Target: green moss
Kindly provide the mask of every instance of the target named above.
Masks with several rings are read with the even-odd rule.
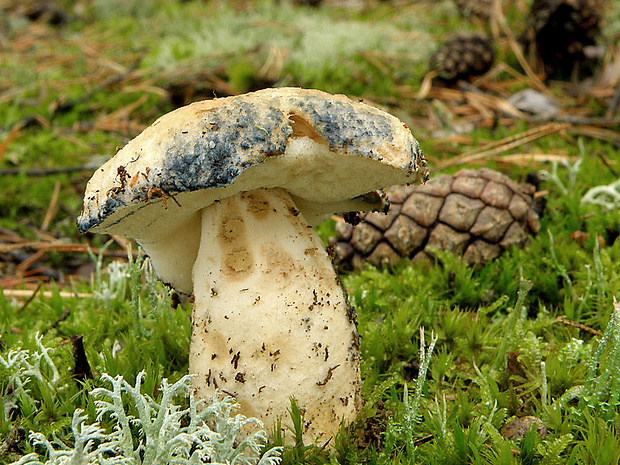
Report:
[[[604,332],[612,319],[612,296],[620,291],[620,215],[579,201],[589,188],[616,180],[617,165],[604,166],[598,154],[615,162],[619,150],[606,141],[573,136],[569,129],[517,147],[505,153],[554,153],[582,159],[580,167],[557,165],[556,175],[542,184],[547,203],[540,233],[523,249],[510,250],[480,269],[471,269],[458,257],[439,252],[435,265],[402,263],[390,270],[366,269],[341,276],[357,313],[363,357],[363,421],[338,435],[333,452],[308,445],[285,452],[285,463],[615,463],[618,459],[617,363],[612,360],[619,343],[612,338],[602,345],[595,331]],[[314,87],[390,103],[402,118],[426,116],[428,102],[410,98],[427,70],[426,61],[439,42],[454,30],[478,28],[458,17],[451,2],[413,3],[396,8],[387,1],[365,9],[299,8],[283,0],[227,5],[210,2],[96,0],[88,3],[63,2],[74,15],[64,28],[47,30],[19,55],[0,51],[0,144],[18,123],[36,115],[39,121],[24,127],[0,154],[0,169],[20,169],[22,174],[0,176],[0,226],[17,232],[23,238],[35,241],[57,181],[62,187],[50,234],[103,247],[107,237],[77,237],[74,220],[80,209],[83,189],[90,171],[32,177],[27,170],[78,166],[111,157],[116,149],[176,104],[167,93],[173,83],[202,87],[196,96],[210,96],[209,83],[196,82],[206,75],[240,93],[263,82]],[[83,387],[71,378],[74,363],[69,336],[81,334],[93,372],[134,378],[143,368],[148,374],[144,391],[155,395],[162,379],[178,380],[187,372],[191,309],[189,302],[173,309],[167,289],[158,284],[142,285],[117,275],[106,258],[93,282],[73,285],[87,297],[62,299],[52,284],[52,297],[38,296],[26,306],[0,294],[0,357],[17,348],[36,350],[35,332],[42,334],[62,377],[54,388],[33,384],[29,396],[20,397],[11,417],[0,417],[0,437],[5,437],[17,425],[70,441],[70,419],[75,408],[84,408],[93,420],[95,409]],[[419,417],[408,424],[402,393],[417,380],[421,325],[439,336],[419,400]],[[470,144],[454,144],[452,149],[463,152],[531,129],[530,122],[517,121],[490,129],[474,129]],[[531,432],[521,439],[508,440],[499,433],[509,417],[533,415],[548,422],[546,438]],[[413,129],[427,155],[439,159],[449,156],[426,128]],[[30,22],[14,16],[3,30],[10,42],[32,35]],[[537,167],[503,164],[500,155],[482,161],[520,180]],[[386,445],[389,420],[406,429],[414,447],[395,440]],[[532,283],[521,314],[513,313],[521,278]],[[524,14],[510,5],[506,18],[517,33],[522,27]],[[12,389],[7,383],[10,369],[0,367],[0,393],[6,397]],[[552,92],[568,108],[577,102],[552,82]],[[498,57],[516,67],[516,60],[504,43],[498,45]],[[317,228],[325,243],[335,233],[333,220]],[[605,107],[591,98],[585,105],[595,115],[602,115]],[[48,265],[60,266],[66,255],[49,254]],[[584,394],[583,386],[605,386],[605,395],[595,389]],[[505,88],[518,91],[526,84],[514,81]],[[582,243],[574,239],[577,231],[586,235]],[[88,390],[98,386],[98,380],[88,380]],[[59,111],[54,103],[71,103]],[[597,235],[606,241],[597,249]],[[553,174],[551,164],[541,167]]]

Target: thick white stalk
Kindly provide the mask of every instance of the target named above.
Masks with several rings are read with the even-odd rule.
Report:
[[[207,397],[217,388],[236,397],[241,406],[241,413],[262,419],[269,430],[279,417],[284,425],[290,424],[287,413],[292,395],[305,413],[305,440],[326,440],[336,433],[342,421],[351,422],[360,406],[359,346],[355,318],[320,238],[306,222],[286,191],[281,189],[257,189],[222,200],[204,209],[202,213],[201,245],[193,270],[194,294],[195,298],[190,356],[190,372],[197,374],[195,384],[198,396]]]

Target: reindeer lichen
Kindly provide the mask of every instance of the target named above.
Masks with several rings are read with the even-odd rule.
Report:
[[[190,393],[191,375],[187,375],[171,385],[165,378],[161,384],[162,399],[158,403],[147,394],[140,392],[146,373],[141,371],[132,386],[121,376],[112,377],[104,373],[101,378],[112,386],[108,388],[97,388],[89,393],[95,398],[97,421],[87,425],[85,412],[75,410],[71,427],[74,439],[73,448],[56,439],[50,440],[40,433],[30,433],[30,439],[35,447],[42,446],[46,449],[47,460],[43,462],[36,452],[23,457],[13,465],[64,465],[175,464],[277,465],[280,460],[280,448],[269,449],[260,457],[261,449],[266,440],[266,436],[258,419],[232,414],[238,406],[230,396],[222,397],[216,393],[209,404],[203,400],[196,401]],[[185,407],[174,402],[180,397],[189,396],[189,405]],[[110,421],[114,423],[112,430],[108,432],[101,424]]]
[[[8,419],[10,413],[17,405],[17,400],[22,396],[34,402],[29,393],[29,384],[34,380],[44,387],[52,389],[60,378],[58,370],[50,355],[51,349],[43,345],[41,335],[35,334],[35,342],[39,350],[31,351],[20,349],[10,349],[4,358],[0,353],[0,365],[6,374],[6,392],[2,392],[4,418]]]

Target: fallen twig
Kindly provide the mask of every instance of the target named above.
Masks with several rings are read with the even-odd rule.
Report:
[[[593,126],[576,126],[571,128],[571,132],[575,134],[599,139],[604,140],[612,144],[617,147],[620,147],[620,135],[617,131]]]
[[[60,323],[64,321],[69,317],[71,313],[70,309],[66,308],[63,312],[63,313],[50,327],[46,329],[41,331],[41,334],[44,335],[49,331],[55,329]]]
[[[545,163],[562,162],[566,161],[567,162],[574,163],[579,157],[571,157],[566,155],[547,153],[515,153],[517,154],[503,155],[495,161],[505,163],[511,163],[515,165],[528,166],[528,165]]]
[[[602,152],[598,151],[594,153],[597,155],[597,156],[602,162],[609,170],[615,178],[619,178],[618,174],[613,167],[612,167],[610,162],[607,158]]]
[[[59,114],[65,113],[72,110],[77,105],[91,100],[94,95],[108,87],[120,83],[125,80],[137,70],[142,57],[139,57],[129,70],[120,74],[109,78],[81,96],[80,97],[64,101],[59,99],[52,103],[50,107],[50,111],[53,117]]]
[[[57,211],[57,206],[60,193],[61,184],[60,180],[56,180],[54,188],[50,202],[40,229],[43,231],[47,231],[52,220]]]
[[[31,294],[20,308],[17,313],[19,313],[23,312],[32,301],[42,287],[42,283],[39,283],[38,285]]]
[[[56,295],[62,298],[90,298],[94,295],[90,293],[82,293],[67,291],[59,291],[55,292],[51,291],[47,291],[39,292],[40,284],[35,290],[21,289],[3,289],[0,291],[4,296],[6,298],[20,299],[25,299],[28,301],[21,307],[24,308],[37,294],[41,297],[47,299],[54,297]]]
[[[496,23],[507,38],[509,45],[527,76],[529,77],[533,86],[538,90],[546,95],[550,95],[550,91],[532,69],[529,63],[525,58],[521,49],[510,28],[502,11],[502,2],[498,0],[493,1],[493,8],[492,21]]]
[[[45,276],[38,274],[38,270],[30,270],[22,276],[12,276],[0,279],[0,289],[5,288],[11,288],[11,287],[24,285],[29,283],[33,283],[38,284],[42,282],[48,282],[49,278]]]
[[[7,136],[0,144],[0,159],[2,159],[3,155],[10,143],[18,137],[22,128],[23,128],[23,124],[18,123],[13,126],[9,132]]]
[[[620,125],[620,118],[606,118],[588,117],[562,114],[557,115],[552,115],[534,116],[527,121],[532,122],[564,122],[579,125],[583,125],[613,127]]]
[[[31,266],[42,258],[47,252],[43,250],[37,250],[34,254],[30,255],[27,259],[23,261],[16,267],[15,272],[15,276],[22,276]]]
[[[575,327],[583,331],[593,334],[597,336],[602,336],[601,332],[592,328],[577,322],[568,319],[561,316],[557,316],[555,320],[559,323],[565,324],[566,325]]]
[[[426,435],[413,441],[413,445],[416,446],[418,446],[431,441],[434,439],[434,435],[433,434],[430,434]]]
[[[441,162],[431,169],[431,173],[437,172],[450,167],[461,165],[484,159],[533,141],[542,137],[561,131],[570,127],[569,123],[552,123],[531,129],[522,133],[489,143],[477,149],[466,152],[456,157]]]
[[[87,253],[89,250],[96,255],[102,253],[101,249],[92,247],[88,244],[68,243],[59,241],[57,242],[42,242],[29,241],[25,242],[8,244],[0,244],[0,253],[6,253],[24,249],[28,249],[47,252],[52,251],[58,252],[79,253]],[[126,252],[117,252],[104,250],[103,253],[106,256],[126,258],[127,254]],[[137,251],[131,253],[137,255]]]
[[[526,115],[518,110],[505,99],[481,92],[475,92],[471,90],[442,88],[432,88],[428,93],[427,97],[442,100],[454,100],[456,101],[463,100],[467,101],[470,105],[474,102],[487,108],[498,112],[505,113],[515,118],[525,119]]]

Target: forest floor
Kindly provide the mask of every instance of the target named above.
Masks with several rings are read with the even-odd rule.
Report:
[[[300,443],[296,412],[283,423],[299,441],[282,452],[284,463],[611,464],[620,461],[620,306],[615,299],[620,294],[620,190],[614,183],[620,177],[620,6],[609,1],[594,53],[598,58],[569,75],[546,78],[539,62],[521,48],[519,38],[527,29],[528,1],[506,0],[490,19],[460,15],[453,1],[325,1],[316,7],[281,1],[158,1],[91,0],[34,2],[5,0],[0,6],[0,389],[5,413],[0,416],[0,463],[10,463],[36,450],[42,463],[65,463],[28,439],[29,432],[39,432],[72,449],[78,436],[71,422],[77,409],[84,409],[90,423],[98,416],[89,390],[109,385],[102,375],[121,376],[131,385],[142,370],[146,371],[142,392],[160,402],[164,377],[174,384],[187,374],[191,307],[153,278],[134,243],[123,237],[78,233],[76,226],[86,183],[95,169],[158,117],[192,101],[234,95],[272,86],[299,86],[343,94],[384,109],[403,120],[417,138],[429,162],[431,178],[466,168],[490,167],[523,184],[531,172],[541,179],[537,195],[545,204],[539,233],[523,248],[510,249],[484,266],[471,267],[457,255],[439,250],[430,264],[404,261],[386,270],[367,265],[360,271],[342,272],[341,279],[357,312],[362,351],[363,407],[357,422],[342,431],[327,447]],[[496,61],[485,75],[457,82],[444,82],[429,66],[430,57],[454,32],[478,31],[490,37]],[[529,88],[555,104],[554,112],[520,109],[511,97]],[[334,233],[334,219],[317,228],[326,244]],[[582,201],[595,187],[601,192],[596,203]],[[282,438],[272,437],[262,452],[279,445]],[[109,435],[115,422],[107,416],[102,423]],[[142,436],[134,429],[136,445]]]

